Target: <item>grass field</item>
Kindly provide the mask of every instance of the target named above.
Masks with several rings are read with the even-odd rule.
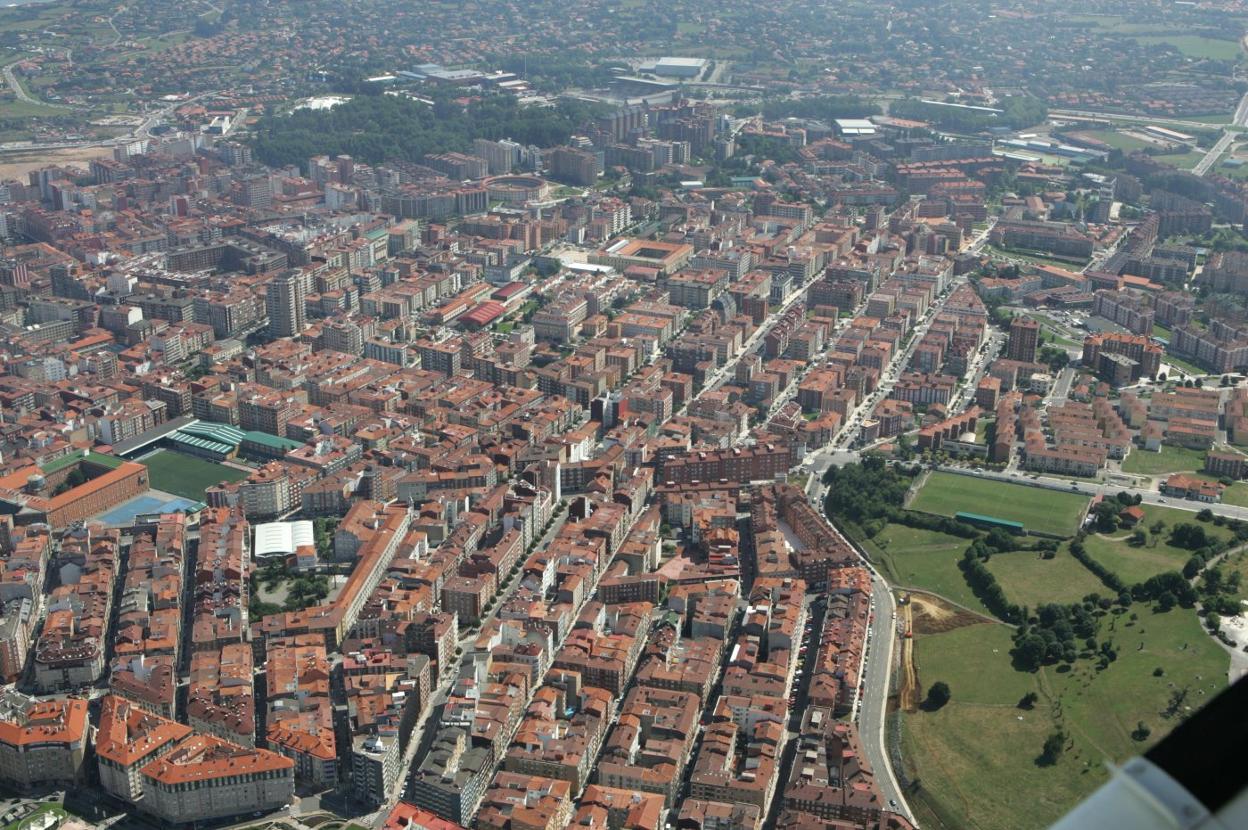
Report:
[[[1164,370],[1164,364],[1169,364],[1192,375],[1202,376],[1208,374],[1207,370],[1200,367],[1182,358],[1177,357],[1167,353],[1163,358],[1163,372]]]
[[[1236,482],[1232,486],[1225,489],[1222,496],[1222,503],[1244,507],[1248,507],[1248,484],[1241,482]]]
[[[1180,523],[1198,523],[1193,512],[1150,505],[1141,505],[1146,517],[1141,525],[1146,529],[1158,520],[1164,521],[1168,528],[1159,536],[1155,548],[1151,539],[1142,547],[1133,547],[1126,542],[1129,532],[1119,531],[1111,537],[1094,534],[1087,537],[1084,544],[1089,554],[1097,561],[1114,572],[1129,585],[1140,582],[1160,573],[1173,570],[1180,570],[1191,556],[1191,552],[1168,545],[1169,528]],[[1230,531],[1210,523],[1199,523],[1209,533],[1221,539],[1230,539]]]
[[[988,567],[1011,602],[1033,608],[1046,603],[1073,603],[1094,592],[1105,593],[1103,584],[1063,547],[1053,559],[1042,559],[1037,552],[1022,551],[995,555],[988,561]]]
[[[1166,35],[1143,35],[1132,38],[1142,45],[1167,44],[1174,46],[1180,53],[1189,57],[1231,61],[1235,61],[1242,57],[1238,42],[1233,39],[1224,40],[1194,35],[1168,34]]]
[[[185,454],[166,450],[162,450],[139,460],[148,467],[151,488],[203,502],[205,489],[222,481],[235,481],[246,477],[246,473],[240,470],[211,462]]]
[[[1127,473],[1147,475],[1159,475],[1177,472],[1192,472],[1203,468],[1205,455],[1203,451],[1171,446],[1163,445],[1158,453],[1134,447],[1122,463],[1122,470]]]
[[[1161,154],[1154,157],[1159,161],[1171,165],[1184,170],[1189,170],[1193,168],[1203,159],[1206,153],[1202,150],[1183,153]]]
[[[1153,146],[1142,140],[1126,135],[1114,130],[1086,130],[1081,133],[1097,139],[1111,147],[1127,152]]]
[[[936,472],[931,474],[910,505],[911,509],[942,515],[952,516],[959,511],[975,512],[1007,520],[1021,522],[1027,530],[1058,535],[1072,535],[1089,500],[1086,496],[949,473]]]
[[[1226,684],[1227,657],[1201,630],[1196,614],[1178,609],[1162,615],[1136,604],[1128,610],[1139,617],[1109,615],[1102,620],[1098,638],[1116,643],[1119,658],[1102,672],[1088,660],[1077,661],[1073,671],[1061,672],[1049,666],[1034,674],[1015,672],[1010,663],[1010,631],[1006,626],[983,624],[916,638],[915,645],[919,681],[923,688],[940,679],[950,685],[952,701],[938,711],[902,714],[902,751],[908,778],[922,781],[918,806],[924,826],[981,830],[1026,830],[1045,827],[1105,780],[1105,760],[1123,761],[1162,737],[1178,722],[1161,717],[1175,689],[1186,689],[1191,708],[1198,707]],[[1044,768],[1034,763],[1045,737],[1060,727],[1073,742],[1054,766]],[[1041,698],[1033,710],[1018,710],[1017,700],[1030,690]],[[1140,721],[1152,730],[1145,742],[1134,742],[1130,735]],[[1159,678],[1152,673],[1158,666],[1165,672]]]
[[[1215,125],[1223,125],[1230,124],[1232,117],[1230,114],[1210,114],[1201,116],[1184,116],[1184,119],[1192,121]]]
[[[891,524],[866,544],[873,556],[878,558],[890,581],[898,585],[930,591],[971,609],[986,614],[990,613],[971,591],[957,564],[969,544],[970,540],[931,531],[911,528],[901,525]]]

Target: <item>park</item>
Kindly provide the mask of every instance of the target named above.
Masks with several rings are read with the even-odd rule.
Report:
[[[1228,659],[1190,603],[1158,599],[1152,580],[1181,576],[1198,544],[1206,551],[1229,549],[1244,535],[1242,526],[1205,514],[1149,504],[1130,513],[1131,499],[1107,498],[1108,505],[1090,516],[1087,496],[976,477],[873,465],[831,472],[831,486],[843,483],[848,490],[828,495],[829,516],[860,542],[903,600],[898,612],[913,638],[903,644],[897,712],[887,722],[902,755],[899,773],[921,827],[990,829],[1044,828],[1107,779],[1106,762],[1118,762],[1143,751],[1226,685]],[[1015,534],[954,519],[959,514],[975,513],[1022,524],[1027,533]],[[1029,632],[1053,644],[1054,634],[1065,643],[1041,656],[1023,654]],[[1226,570],[1245,572],[1244,555],[1231,553]],[[1061,620],[1082,618],[1085,631],[1074,637]]]

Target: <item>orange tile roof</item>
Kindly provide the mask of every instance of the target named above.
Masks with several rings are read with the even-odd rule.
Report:
[[[103,700],[96,740],[96,753],[123,766],[130,766],[166,745],[186,738],[192,731],[190,727],[147,712],[129,701],[116,695],[109,695]]]
[[[72,699],[37,702],[26,709],[24,724],[0,719],[0,743],[15,746],[37,743],[75,743],[83,739],[87,725],[87,700]]]
[[[280,754],[261,749],[252,749],[239,746],[209,735],[196,734],[183,741],[171,752],[142,768],[142,775],[167,786],[195,781],[216,779],[231,776],[248,775],[274,771],[293,770],[294,762]]]

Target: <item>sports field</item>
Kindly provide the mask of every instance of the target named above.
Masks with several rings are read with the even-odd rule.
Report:
[[[952,516],[959,512],[971,512],[1022,523],[1027,531],[1063,536],[1074,535],[1089,500],[1086,496],[988,479],[934,471],[909,504],[910,509],[941,515]]]
[[[238,469],[211,462],[182,453],[166,450],[162,450],[138,460],[148,468],[150,484],[152,488],[199,501],[204,501],[204,490],[223,481],[236,481],[246,477],[246,473]]]

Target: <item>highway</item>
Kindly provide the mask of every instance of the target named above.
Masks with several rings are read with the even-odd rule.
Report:
[[[1218,161],[1227,150],[1235,139],[1237,132],[1224,128],[1221,136],[1215,144],[1197,164],[1192,171],[1196,176],[1204,176]],[[1231,127],[1243,127],[1248,126],[1248,92],[1241,99],[1232,117]]]

